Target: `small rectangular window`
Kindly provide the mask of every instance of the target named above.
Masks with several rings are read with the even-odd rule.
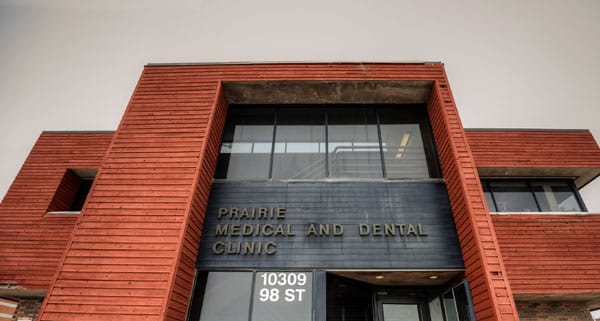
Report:
[[[496,182],[490,182],[490,188],[494,196],[494,197],[498,211],[503,212],[534,212],[538,210],[534,197],[530,190],[528,185],[526,182],[512,181],[500,181]]]
[[[549,181],[547,182],[532,182],[531,185],[536,198],[540,205],[541,211],[550,212],[562,212],[581,211],[581,208],[577,200],[577,197],[572,188],[568,182],[562,181]]]
[[[47,212],[52,214],[65,213],[76,213],[81,211],[86,200],[97,171],[96,169],[67,169],[64,174],[54,195],[48,207]]]
[[[582,201],[572,181],[564,179],[560,180],[545,179],[487,179],[481,181],[489,210],[495,212],[581,212],[586,211]]]

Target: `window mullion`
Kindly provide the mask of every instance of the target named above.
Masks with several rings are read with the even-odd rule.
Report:
[[[252,270],[252,280],[251,284],[250,301],[248,311],[248,321],[252,321],[252,317],[254,306],[254,298],[256,278],[256,275],[257,273],[255,269],[253,272]]]
[[[324,136],[325,144],[325,177],[329,179],[329,154],[328,143],[329,139],[328,130],[328,109],[325,105],[324,110],[325,108],[325,132]]]
[[[533,190],[531,183],[531,181],[527,180],[526,183],[528,187],[530,192],[532,195],[537,207],[538,211],[538,212],[542,212],[542,209],[539,202],[535,192]]]
[[[491,196],[495,212],[499,212],[498,207],[495,196],[494,195],[494,191],[493,193],[491,185],[488,180],[482,183],[485,184]],[[489,208],[488,209],[489,211]]]
[[[384,179],[388,177],[387,176],[385,164],[384,154],[383,150],[381,133],[380,124],[379,111],[377,108],[375,111],[376,117],[376,121],[378,138],[380,155],[382,172],[382,176]]]
[[[278,122],[278,119],[279,107],[275,109],[274,113],[274,117],[273,121],[274,121],[273,127],[272,144],[270,156],[269,161],[269,170],[268,179],[272,179],[273,162],[275,145],[276,139],[276,134]]]
[[[575,181],[573,180],[568,180],[568,183],[574,195],[576,200],[579,205],[580,209],[585,212],[588,212],[588,210],[575,184]]]

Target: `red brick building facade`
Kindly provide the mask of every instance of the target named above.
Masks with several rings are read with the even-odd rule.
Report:
[[[116,132],[73,133],[43,132],[0,205],[0,251],[5,259],[0,262],[0,297],[17,301],[44,298],[37,320],[186,320],[194,285],[198,253],[221,140],[230,105],[277,104],[420,104],[426,109],[442,179],[446,189],[460,247],[473,310],[477,320],[590,320],[588,309],[600,307],[600,259],[596,253],[600,243],[600,215],[585,212],[528,214],[490,210],[481,179],[569,179],[579,189],[600,174],[600,149],[588,131],[516,130],[464,130],[442,64],[230,64],[226,65],[152,65],[145,67]],[[70,204],[86,175],[95,179],[79,215],[61,203]],[[420,312],[421,319],[434,318],[426,313]]]

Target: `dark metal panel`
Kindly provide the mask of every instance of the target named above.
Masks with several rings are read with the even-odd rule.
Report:
[[[463,264],[445,186],[438,182],[381,183],[373,182],[304,182],[300,183],[282,182],[272,183],[232,182],[213,184],[203,230],[199,256],[197,264],[199,268],[316,268],[339,269],[463,269]],[[218,219],[219,208],[246,208],[250,211],[254,208],[285,208],[285,219],[242,219],[230,218],[226,215]],[[285,235],[273,236],[254,236],[216,235],[218,224],[229,229],[235,225],[246,224],[261,228],[265,224],[282,225]],[[307,235],[312,223],[319,230],[319,224],[328,224],[331,230],[333,223],[343,227],[343,235]],[[374,235],[373,229],[378,223],[382,229],[384,224],[395,225],[396,236]],[[237,252],[238,241],[241,245],[254,243],[255,254]],[[275,254],[255,253],[259,242],[263,248],[267,242],[273,242],[268,250],[275,250]],[[359,235],[359,224],[367,224],[371,230],[368,235]],[[393,224],[403,224],[404,235],[400,235],[400,226]],[[408,233],[409,225],[414,226],[414,233]],[[227,254],[230,241],[231,245],[232,254]]]

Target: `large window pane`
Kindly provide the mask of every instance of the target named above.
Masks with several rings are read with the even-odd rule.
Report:
[[[325,114],[323,109],[298,107],[292,107],[288,108],[280,108],[278,115],[278,122],[276,131],[275,146],[273,158],[272,178],[279,179],[307,179],[324,178],[326,162],[325,157]]]
[[[387,178],[428,178],[429,174],[420,129],[418,124],[407,124],[385,125],[381,124],[381,130],[382,142]]]
[[[418,321],[420,320],[418,308],[417,304],[389,304],[383,303],[383,313],[385,321]]]
[[[337,178],[380,178],[383,176],[381,164],[381,158],[376,120],[374,110],[369,110],[364,108],[346,107],[328,108],[328,135],[329,167],[329,176]]]
[[[379,113],[381,136],[387,178],[429,178],[430,176],[427,159],[423,142],[420,123],[423,119],[422,108],[405,107],[400,106],[392,108],[383,108],[379,109]]]
[[[306,272],[257,272],[255,278],[254,299],[252,313],[252,321],[283,320],[304,321],[308,321],[312,320],[312,273]]]
[[[250,304],[252,281],[252,272],[210,272],[207,281],[199,321],[248,321],[248,316]]]
[[[542,211],[553,212],[565,212],[574,211],[578,212],[582,210],[578,202],[575,194],[569,183],[565,181],[549,181],[547,182],[532,182],[531,185]]]
[[[527,183],[525,182],[490,182],[490,187],[496,201],[497,211],[502,212],[537,212],[538,210],[535,200]]]
[[[274,127],[274,108],[259,108],[243,107],[241,108],[232,108],[229,113],[227,122],[224,131],[220,153],[215,174],[215,178],[222,178],[236,180],[245,180],[268,179]]]
[[[430,313],[431,321],[444,321],[443,312],[441,304],[441,301],[438,296],[431,301],[429,303],[429,309]]]

